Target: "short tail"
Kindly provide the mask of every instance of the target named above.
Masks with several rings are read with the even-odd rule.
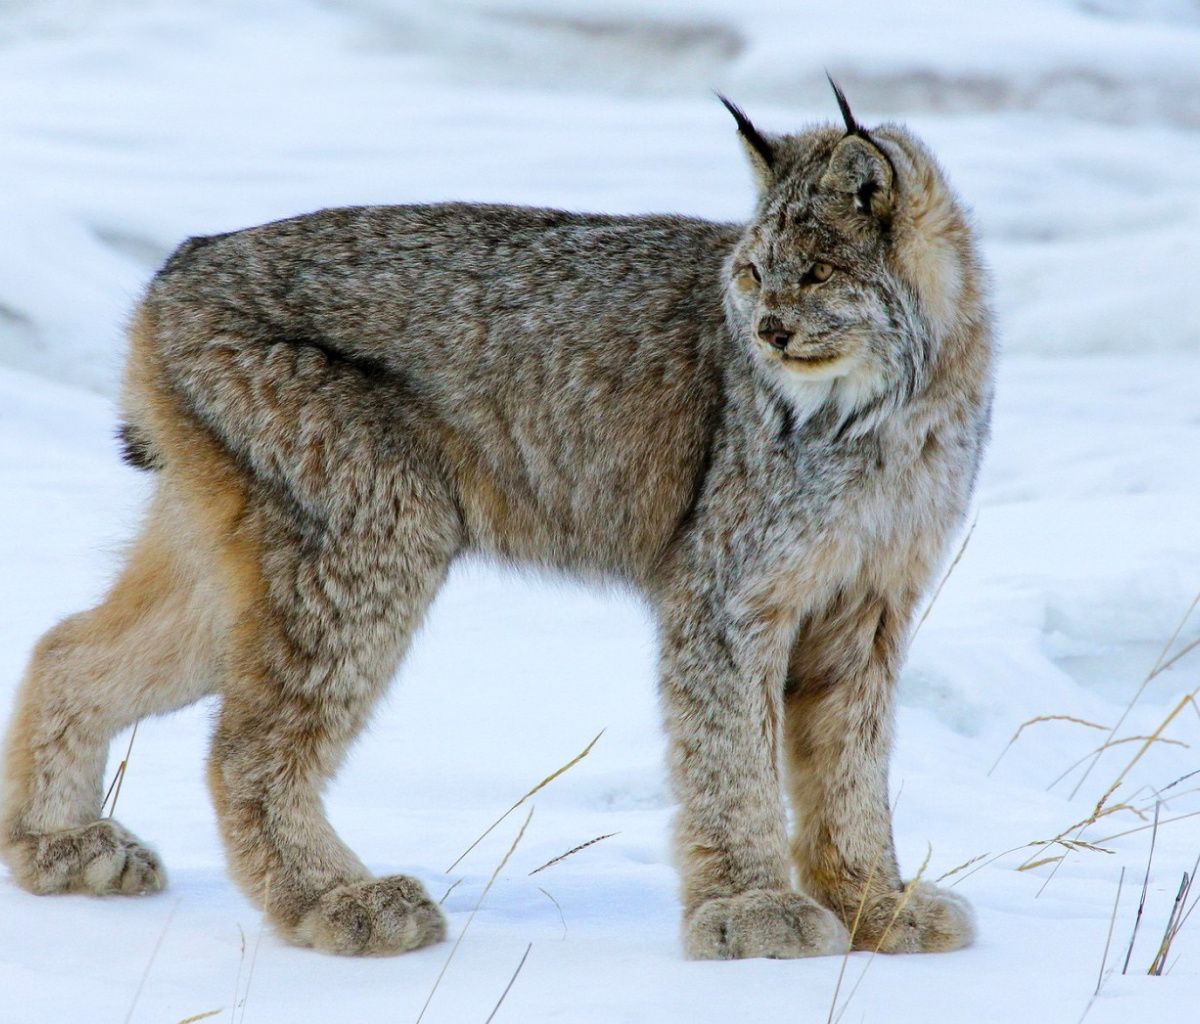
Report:
[[[134,424],[126,422],[118,428],[117,436],[121,446],[121,456],[126,463],[140,470],[151,471],[161,470],[163,464],[160,454],[154,449],[149,440]]]

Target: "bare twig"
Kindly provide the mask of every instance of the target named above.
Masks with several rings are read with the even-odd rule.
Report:
[[[545,778],[531,789],[498,818],[447,868],[445,873],[449,873],[495,828],[510,814],[518,807],[528,799],[571,768],[588,755],[605,730],[602,729],[583,750],[580,754]]]

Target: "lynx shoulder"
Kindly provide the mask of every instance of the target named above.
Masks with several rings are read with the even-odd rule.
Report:
[[[325,821],[319,795],[378,700],[454,559],[468,552],[629,584],[645,594],[658,624],[687,954],[695,958],[794,957],[857,949],[948,951],[972,940],[972,912],[960,898],[922,882],[906,894],[893,846],[887,787],[893,692],[916,610],[965,515],[988,429],[993,351],[984,280],[967,215],[926,147],[901,126],[863,129],[838,91],[845,126],[766,135],[728,102],[759,186],[754,218],[740,226],[672,216],[619,217],[464,204],[330,210],[183,244],[154,279],[132,322],[123,436],[130,460],[156,473],[155,498],[122,574],[103,603],[54,627],[35,648],[7,735],[1,850],[17,882],[34,892],[136,893],[161,889],[166,877],[157,855],[124,827],[101,816],[101,770],[112,735],[132,722],[218,692],[223,700],[210,757],[210,783],[234,878],[288,940],[335,953],[385,955],[421,947],[444,936],[443,916],[414,878],[372,875]]]

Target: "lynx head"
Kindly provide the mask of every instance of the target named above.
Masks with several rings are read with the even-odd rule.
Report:
[[[927,149],[901,126],[885,125],[868,132],[853,118],[842,92],[834,85],[846,128],[818,127],[793,135],[776,136],[760,133],[737,106],[720,97],[735,118],[760,189],[756,213],[727,265],[726,310],[731,325],[745,341],[765,378],[779,393],[809,405],[834,395],[846,414],[890,394],[902,401],[923,386],[942,347],[982,318],[981,274],[964,212]]]

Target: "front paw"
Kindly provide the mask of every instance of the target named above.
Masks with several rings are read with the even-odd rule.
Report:
[[[355,956],[388,956],[418,949],[441,940],[445,935],[445,919],[420,882],[407,876],[397,875],[344,885],[325,893],[300,921],[293,931],[293,941],[330,953]]]
[[[700,905],[684,921],[684,940],[686,955],[691,959],[737,959],[758,957],[784,959],[845,953],[849,946],[849,934],[836,916],[807,896],[793,892],[755,890],[732,896],[712,899]]]
[[[961,896],[950,890],[922,881],[914,884],[911,891],[902,890],[873,898],[869,907],[864,907],[853,935],[853,947],[857,950],[875,950],[886,953],[950,952],[972,944],[976,934],[975,917],[970,904]]]

